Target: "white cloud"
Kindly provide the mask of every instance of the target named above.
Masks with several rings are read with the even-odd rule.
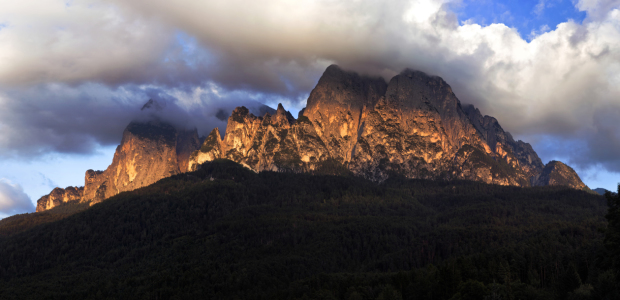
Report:
[[[542,16],[544,12],[546,4],[546,1],[544,0],[539,0],[539,1],[534,8],[533,12],[538,16]]]
[[[529,35],[528,37],[532,40],[545,33],[549,31],[550,29],[550,27],[546,24],[544,25],[543,25],[537,30],[533,29]]]
[[[4,214],[11,215],[19,213],[31,212],[35,212],[35,207],[30,199],[24,192],[20,185],[11,183],[9,180],[2,178],[0,181],[0,214]]]
[[[578,0],[576,6],[579,10],[587,12],[589,19],[594,21],[599,20],[606,18],[608,14],[619,7],[620,7],[620,0]]]
[[[84,82],[92,81],[114,86],[98,97],[107,102],[122,90],[128,91],[126,97],[146,94],[131,92],[137,87],[150,86],[187,107],[207,102],[204,93],[216,99],[220,93],[228,94],[222,98],[232,102],[239,97],[252,98],[252,94],[295,99],[307,94],[314,86],[321,72],[332,62],[354,70],[391,77],[407,66],[441,76],[452,86],[461,101],[475,104],[486,114],[495,116],[505,128],[517,136],[532,140],[543,135],[566,141],[582,141],[583,152],[569,155],[569,159],[584,166],[601,163],[620,172],[620,158],[598,149],[602,146],[620,153],[619,137],[609,134],[608,120],[620,118],[620,13],[617,0],[581,0],[575,5],[589,16],[582,25],[569,20],[553,29],[542,28],[533,35],[531,42],[524,40],[517,31],[502,24],[483,26],[469,22],[459,24],[455,14],[449,11],[449,1],[438,0],[398,1],[349,0],[272,0],[268,1],[218,0],[205,1],[191,0],[120,0],[106,1],[92,0],[74,1],[67,9],[63,1],[48,0],[43,2],[24,1],[0,3],[0,23],[7,24],[0,32],[0,65],[0,85],[23,84],[30,93],[13,94],[0,104],[14,111],[28,111],[21,103],[23,96],[36,93],[37,82],[59,82],[68,99],[82,99]],[[57,101],[74,107],[81,102]],[[56,93],[54,99],[63,99],[62,93]],[[1,128],[6,133],[11,124]],[[44,89],[42,100],[50,90]]]

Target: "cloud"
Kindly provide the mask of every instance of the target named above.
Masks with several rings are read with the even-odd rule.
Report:
[[[544,0],[539,0],[539,1],[535,6],[533,10],[533,13],[540,17],[541,16],[543,15],[545,9],[546,3],[546,1]]]
[[[21,186],[17,184],[12,183],[6,179],[0,179],[0,213],[10,215],[21,213],[30,212],[34,212],[35,208],[32,202],[29,197],[25,194]]]
[[[89,83],[76,86],[71,86],[64,84],[48,84],[25,88],[7,89],[0,93],[0,158],[41,158],[50,153],[93,154],[100,146],[117,145],[120,141],[124,128],[132,121],[144,121],[151,116],[152,110],[143,111],[139,109],[150,99],[154,99],[165,106],[157,117],[184,129],[198,128],[200,134],[206,135],[215,127],[225,130],[227,118],[234,107],[244,105],[258,115],[261,103],[273,98],[268,95],[226,90],[213,83],[191,88],[171,88],[165,89],[155,86],[140,86],[126,85],[115,89],[99,84]]]
[[[588,18],[592,21],[596,21],[607,18],[608,14],[612,13],[614,9],[620,8],[620,0],[578,0],[576,6],[580,11],[584,11],[588,13]]]
[[[41,181],[40,185],[45,187],[48,188],[53,189],[59,186],[58,184],[49,178],[44,174],[40,172],[37,172],[41,179]]]
[[[178,108],[177,119],[195,122],[206,132],[210,126],[224,126],[217,111],[244,101],[281,102],[300,108],[322,72],[331,62],[364,73],[379,74],[389,79],[407,66],[443,77],[463,102],[477,105],[483,113],[496,117],[512,134],[534,144],[546,158],[563,152],[569,161],[585,168],[603,163],[609,170],[620,171],[620,146],[613,125],[620,103],[620,1],[598,0],[580,0],[575,6],[588,14],[582,25],[569,20],[551,30],[543,28],[528,42],[513,28],[498,23],[482,26],[469,21],[461,24],[450,8],[456,1],[431,0],[395,1],[271,0],[267,1],[217,0],[208,1],[188,0],[171,1],[153,0],[74,1],[68,7],[61,0],[49,0],[33,9],[26,2],[0,4],[0,42],[0,81],[0,153],[39,155],[47,152],[90,153],[100,144],[110,145],[118,142],[123,128],[147,99],[157,97]],[[579,145],[574,152],[563,149],[561,145]],[[558,141],[547,148],[543,140]]]
[[[532,40],[550,30],[550,28],[547,24],[540,26],[539,30],[537,30],[533,29],[529,35],[530,40]]]

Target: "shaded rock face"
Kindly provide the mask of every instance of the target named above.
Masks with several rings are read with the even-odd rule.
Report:
[[[232,159],[258,172],[264,170],[305,172],[319,169],[326,163],[339,165],[356,174],[375,181],[383,181],[393,173],[412,178],[441,179],[465,179],[504,185],[529,186],[531,177],[542,169],[542,163],[529,144],[514,141],[509,133],[503,131],[495,119],[481,116],[477,110],[469,112],[463,108],[448,84],[440,78],[408,69],[391,79],[388,85],[380,78],[364,77],[330,65],[310,95],[305,109],[301,111],[296,121],[280,105],[275,115],[267,114],[258,118],[242,107],[235,110],[228,121],[224,140],[215,129],[190,160],[190,170],[197,168],[201,162],[222,158]]]
[[[64,189],[60,188],[55,188],[51,193],[40,198],[37,202],[36,212],[40,212],[46,210],[48,210],[62,204],[72,201],[81,200],[83,196],[84,191],[84,187],[74,187],[70,186]]]
[[[104,171],[87,170],[85,176],[85,184],[83,201],[89,201],[96,203],[122,192],[129,191],[152,184],[159,180],[179,173],[188,169],[190,154],[199,148],[199,138],[196,130],[178,130],[166,123],[153,121],[145,123],[139,123],[133,122],[125,129],[121,143],[117,148],[111,165]]]
[[[544,168],[540,174],[536,175],[533,181],[533,186],[545,186],[549,185],[554,186],[567,186],[574,189],[584,190],[588,191],[589,189],[581,180],[577,173],[570,167],[563,163],[558,161],[550,161]]]
[[[520,140],[515,142],[512,136],[509,132],[505,132],[495,118],[488,116],[482,116],[479,110],[472,105],[465,105],[463,108],[469,117],[473,125],[492,150],[497,156],[502,157],[505,162],[516,168],[516,161],[523,171],[531,181],[533,177],[542,172],[544,165],[529,143],[526,143]]]
[[[190,156],[195,151],[200,148],[201,144],[202,144],[198,136],[197,128],[193,130],[181,130],[177,132],[176,150],[177,162],[178,167],[180,172],[184,172],[188,169]]]

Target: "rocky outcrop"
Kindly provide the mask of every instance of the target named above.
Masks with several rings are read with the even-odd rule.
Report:
[[[199,147],[199,138],[196,130],[179,130],[167,123],[156,121],[151,121],[143,123],[133,122],[125,129],[121,143],[117,148],[111,165],[104,171],[96,171],[90,170],[86,171],[83,201],[88,201],[96,203],[122,192],[132,190],[149,185],[163,178],[184,172],[188,169],[190,154]]]
[[[201,147],[201,142],[198,136],[198,133],[196,129],[192,130],[183,130],[177,131],[176,148],[176,152],[177,164],[180,172],[184,172],[188,170],[190,157],[192,153]]]
[[[72,201],[78,201],[82,199],[84,192],[84,187],[74,187],[70,186],[64,189],[60,188],[53,189],[51,193],[40,198],[37,202],[36,212],[39,212],[51,209],[64,203]]]
[[[333,65],[328,67],[307,100],[307,105],[303,112],[303,116],[307,117],[311,122],[317,135],[323,142],[329,152],[329,156],[340,160],[344,163],[351,161],[352,150],[357,143],[358,131],[363,120],[363,114],[372,109],[387,90],[387,83],[381,78],[364,77],[352,72],[345,72],[337,66]]]
[[[268,170],[304,172],[316,170],[326,163],[339,165],[356,174],[372,180],[381,181],[393,174],[398,174],[411,178],[444,179],[467,179],[496,184],[526,186],[530,185],[528,169],[522,168],[519,156],[513,153],[526,153],[528,145],[517,142],[502,144],[499,132],[507,142],[513,139],[509,134],[500,129],[494,138],[496,142],[492,148],[487,141],[492,136],[483,134],[485,126],[493,128],[493,124],[484,125],[484,120],[476,127],[449,86],[441,78],[410,70],[406,70],[390,80],[389,85],[381,78],[364,77],[330,65],[307,100],[307,106],[295,121],[280,105],[275,115],[254,116],[243,107],[235,110],[229,119],[224,139],[214,130],[199,151],[195,152],[190,160],[190,169],[195,169],[202,162],[219,158],[226,158],[240,163],[256,171]]]
[[[483,117],[479,110],[472,105],[466,105],[462,107],[467,114],[475,128],[487,143],[493,152],[498,156],[504,158],[502,159],[516,168],[515,161],[517,161],[520,167],[531,181],[534,176],[542,172],[544,165],[541,160],[531,146],[531,145],[520,140],[515,142],[512,136],[509,132],[505,132],[495,118],[488,116]]]
[[[513,168],[512,172],[505,172],[502,160],[497,160],[490,148],[480,136],[461,107],[460,101],[456,97],[447,83],[438,77],[411,70],[406,70],[391,79],[385,95],[370,109],[363,116],[359,132],[358,142],[354,149],[355,153],[349,167],[355,173],[374,180],[385,180],[392,172],[411,178],[440,179],[468,179],[504,185],[524,185],[525,177],[519,168]]]
[[[199,148],[201,143],[196,129],[191,130],[179,129],[165,122],[159,120],[155,115],[148,117],[149,121],[131,122],[124,131],[121,143],[116,149],[111,165],[104,171],[87,170],[85,174],[85,184],[83,188],[76,189],[71,187],[64,190],[56,188],[50,194],[39,199],[37,207],[37,212],[52,208],[63,202],[77,200],[94,204],[125,191],[131,191],[154,183],[159,180],[188,170],[190,161],[190,155]],[[164,108],[157,101],[150,100],[141,108],[145,113],[154,112],[161,113]]]
[[[281,104],[274,115],[267,113],[261,117],[254,116],[246,107],[237,107],[229,118],[224,139],[221,139],[218,129],[214,129],[207,138],[200,149],[192,154],[189,170],[194,170],[203,162],[221,158],[233,160],[255,171],[283,171],[306,172],[314,170],[325,160],[330,156],[325,145],[318,136],[315,128],[307,118],[303,117],[296,121],[289,112],[284,110]]]
[[[561,162],[557,161],[550,161],[544,168],[541,173],[535,176],[533,182],[533,186],[566,186],[575,189],[590,191],[590,190],[581,180],[577,173],[572,168]]]

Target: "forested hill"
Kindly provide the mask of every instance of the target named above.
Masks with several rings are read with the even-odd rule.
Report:
[[[173,176],[132,192],[124,192],[90,208],[54,222],[40,225],[0,239],[0,299],[568,299],[598,299],[610,293],[615,283],[614,275],[599,264],[607,204],[604,197],[559,187],[522,188],[497,186],[474,182],[448,182],[399,179],[392,177],[380,185],[355,177],[263,172],[257,174],[229,161],[216,161],[206,164],[198,171]]]

